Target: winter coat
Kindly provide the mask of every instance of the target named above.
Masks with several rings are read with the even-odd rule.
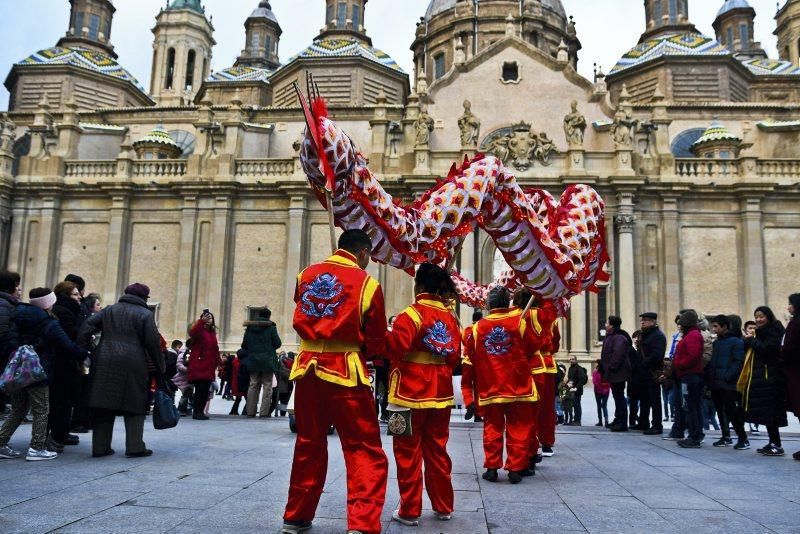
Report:
[[[567,371],[567,380],[573,382],[573,387],[577,388],[576,395],[583,395],[583,387],[588,382],[588,378],[586,369],[578,364],[574,364],[569,367]]]
[[[34,346],[44,370],[49,379],[34,385],[50,384],[50,378],[54,376],[55,363],[60,360],[73,363],[82,361],[87,357],[88,353],[68,337],[57,320],[45,311],[26,303],[19,303],[14,311],[13,318],[16,336],[12,343],[16,346],[29,345]]]
[[[185,389],[189,386],[188,375],[188,353],[184,350],[182,350],[176,360],[176,372],[172,378],[172,381],[175,386],[181,390]]]
[[[12,338],[11,330],[12,326],[12,317],[14,309],[17,305],[18,301],[8,293],[0,292],[0,364],[4,368],[7,363],[9,354],[13,349],[10,342]]]
[[[798,310],[795,315],[789,322],[786,328],[781,353],[787,380],[787,405],[789,410],[793,412],[796,417],[800,418],[800,310]]]
[[[165,364],[165,369],[164,376],[168,379],[172,379],[177,372],[177,367],[178,353],[173,349],[171,348],[164,351],[163,352]]]
[[[592,373],[592,377],[593,385],[595,393],[604,396],[608,396],[610,393],[610,385],[608,382],[604,381],[600,372],[599,369],[595,369]]]
[[[703,359],[704,339],[698,327],[691,327],[683,336],[677,345],[674,357],[674,372],[678,378],[691,374],[703,374]]]
[[[249,373],[243,360],[237,356],[231,358],[232,362],[231,387],[231,393],[235,396],[247,396],[249,385]]]
[[[730,332],[723,337],[719,337],[713,344],[711,361],[706,368],[706,382],[711,390],[721,390],[736,391],[737,381],[741,373],[744,362],[744,341]]]
[[[603,370],[603,377],[605,381],[612,384],[615,383],[625,382],[631,379],[631,363],[629,357],[630,341],[626,334],[622,331],[613,331],[611,334],[607,335],[603,342],[601,353],[601,363]]]
[[[221,359],[216,334],[207,328],[202,320],[198,320],[191,328],[189,332],[192,341],[189,359],[188,382],[203,381],[214,381],[216,377],[216,371]]]
[[[150,385],[148,374],[148,359],[158,372],[164,374],[165,367],[159,336],[153,313],[148,309],[146,301],[133,295],[123,295],[116,304],[107,307],[84,322],[78,334],[78,344],[87,345],[95,333],[102,332],[102,338],[92,357],[90,376],[89,407],[142,416],[148,409],[148,393]]]
[[[62,295],[58,295],[57,300],[52,309],[53,315],[55,315],[66,334],[73,340],[77,339],[79,324],[79,317],[81,313],[81,304],[70,297]]]
[[[745,396],[745,420],[750,423],[768,426],[775,425],[783,427],[788,425],[785,401],[785,377],[780,359],[781,355],[781,343],[784,333],[784,327],[777,321],[757,329],[754,337],[745,339],[746,348],[753,350],[753,361],[751,378]]]
[[[639,350],[642,360],[643,367],[647,374],[647,382],[652,382],[660,375],[664,367],[664,360],[667,340],[665,334],[657,326],[642,331]]]
[[[275,324],[270,321],[248,321],[244,323],[246,327],[242,347],[248,352],[248,369],[252,372],[276,373],[277,369],[277,355],[276,350],[280,347],[282,343],[277,331]]]

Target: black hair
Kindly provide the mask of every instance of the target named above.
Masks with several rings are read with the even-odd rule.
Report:
[[[749,320],[744,323],[743,328],[746,329],[751,325],[756,326],[756,325],[755,321]]]
[[[796,316],[800,315],[800,293],[793,293],[788,298],[789,303],[794,307],[795,311],[794,315]]]
[[[618,329],[621,327],[622,321],[620,317],[612,315],[608,316],[608,324],[610,324],[613,328]]]
[[[175,349],[182,346],[183,344],[184,343],[180,340],[176,340],[173,340],[171,344],[171,348]]]
[[[508,289],[502,286],[496,286],[490,290],[487,299],[487,305],[490,310],[509,307],[511,300]]]
[[[513,305],[521,308],[525,308],[530,300],[534,295],[528,288],[522,287],[515,292],[513,299]],[[537,303],[537,299],[534,298],[534,308]]]
[[[768,324],[772,324],[778,322],[776,317],[773,311],[767,306],[759,306],[754,310],[754,314],[759,312],[765,315],[767,319]]]
[[[43,297],[53,292],[51,289],[46,287],[41,288],[34,288],[29,291],[29,298],[32,299]]]
[[[265,307],[258,311],[258,317],[262,319],[270,320],[271,316],[271,310],[267,307]]]
[[[12,272],[8,271],[0,272],[0,291],[10,294],[13,294],[16,290],[16,288],[19,284],[21,278],[20,278],[19,274]]]
[[[78,290],[82,293],[85,288],[85,283],[84,279],[80,276],[73,274],[69,274],[65,277],[64,281],[72,282],[77,286]]]
[[[456,294],[455,286],[447,271],[439,266],[427,262],[420,265],[415,276],[415,283],[423,288],[425,292],[438,295]]]
[[[338,241],[338,248],[356,255],[365,249],[372,251],[372,243],[368,234],[362,230],[358,229],[353,229],[343,232]]]
[[[101,299],[98,295],[93,293],[88,296],[84,299],[84,303],[87,310],[91,310],[94,306],[96,302],[100,301]]]
[[[731,324],[730,319],[727,315],[719,314],[711,319],[711,323],[713,323],[726,328],[729,330],[731,329]]]
[[[480,311],[474,311],[472,315],[472,322],[474,323],[480,321],[483,317],[483,313]]]
[[[732,314],[727,316],[729,320],[731,332],[734,336],[739,338],[743,337],[742,330],[742,319],[739,315]]]

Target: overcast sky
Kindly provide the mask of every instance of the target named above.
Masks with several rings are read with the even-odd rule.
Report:
[[[567,13],[574,16],[583,49],[579,55],[579,72],[588,78],[592,77],[592,66],[596,61],[607,73],[620,56],[635,45],[644,27],[644,9],[642,0],[563,0]],[[69,0],[0,0],[0,32],[4,37],[0,53],[0,69],[7,73],[13,64],[35,51],[53,46],[67,30],[69,17]],[[152,32],[156,16],[167,0],[115,0],[116,11],[111,37],[121,63],[148,89],[152,52]],[[411,74],[412,57],[409,47],[413,39],[416,23],[426,10],[429,0],[370,0],[366,10],[366,27],[376,47],[384,50]],[[206,11],[214,20],[216,44],[211,68],[215,70],[231,66],[244,45],[244,20],[258,4],[258,0],[205,0]],[[283,29],[280,45],[280,59],[285,61],[310,43],[324,22],[324,0],[271,0],[272,7]],[[748,0],[758,13],[755,34],[772,58],[776,56],[774,31],[776,0]],[[712,23],[723,0],[690,0],[690,19],[704,34],[713,35]],[[0,109],[7,109],[8,92],[3,86],[0,90]]]

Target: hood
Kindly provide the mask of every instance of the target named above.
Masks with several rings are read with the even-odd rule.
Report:
[[[147,302],[143,299],[137,296],[133,295],[126,294],[121,297],[118,302],[121,303],[126,303],[136,305],[147,308]]]
[[[14,320],[19,329],[26,331],[33,329],[41,323],[45,322],[51,318],[47,312],[41,309],[27,303],[21,303],[15,308],[14,315]]]
[[[10,294],[4,292],[0,292],[0,298],[1,298],[7,301],[11,304],[16,306],[19,302],[17,299]]]

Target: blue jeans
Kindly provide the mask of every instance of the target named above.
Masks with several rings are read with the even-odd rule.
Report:
[[[698,441],[704,437],[703,428],[704,417],[703,416],[703,402],[704,380],[703,375],[699,374],[690,374],[682,377],[681,382],[686,385],[687,394],[684,399],[684,407],[686,412],[686,416],[689,438]]]
[[[662,386],[662,402],[664,413],[664,418],[669,418],[671,413],[674,414],[673,399],[673,389]]]
[[[603,417],[605,418],[605,422],[609,424],[608,408],[607,410],[608,395],[601,395],[595,391],[596,405],[597,403],[598,422],[603,424]]]

